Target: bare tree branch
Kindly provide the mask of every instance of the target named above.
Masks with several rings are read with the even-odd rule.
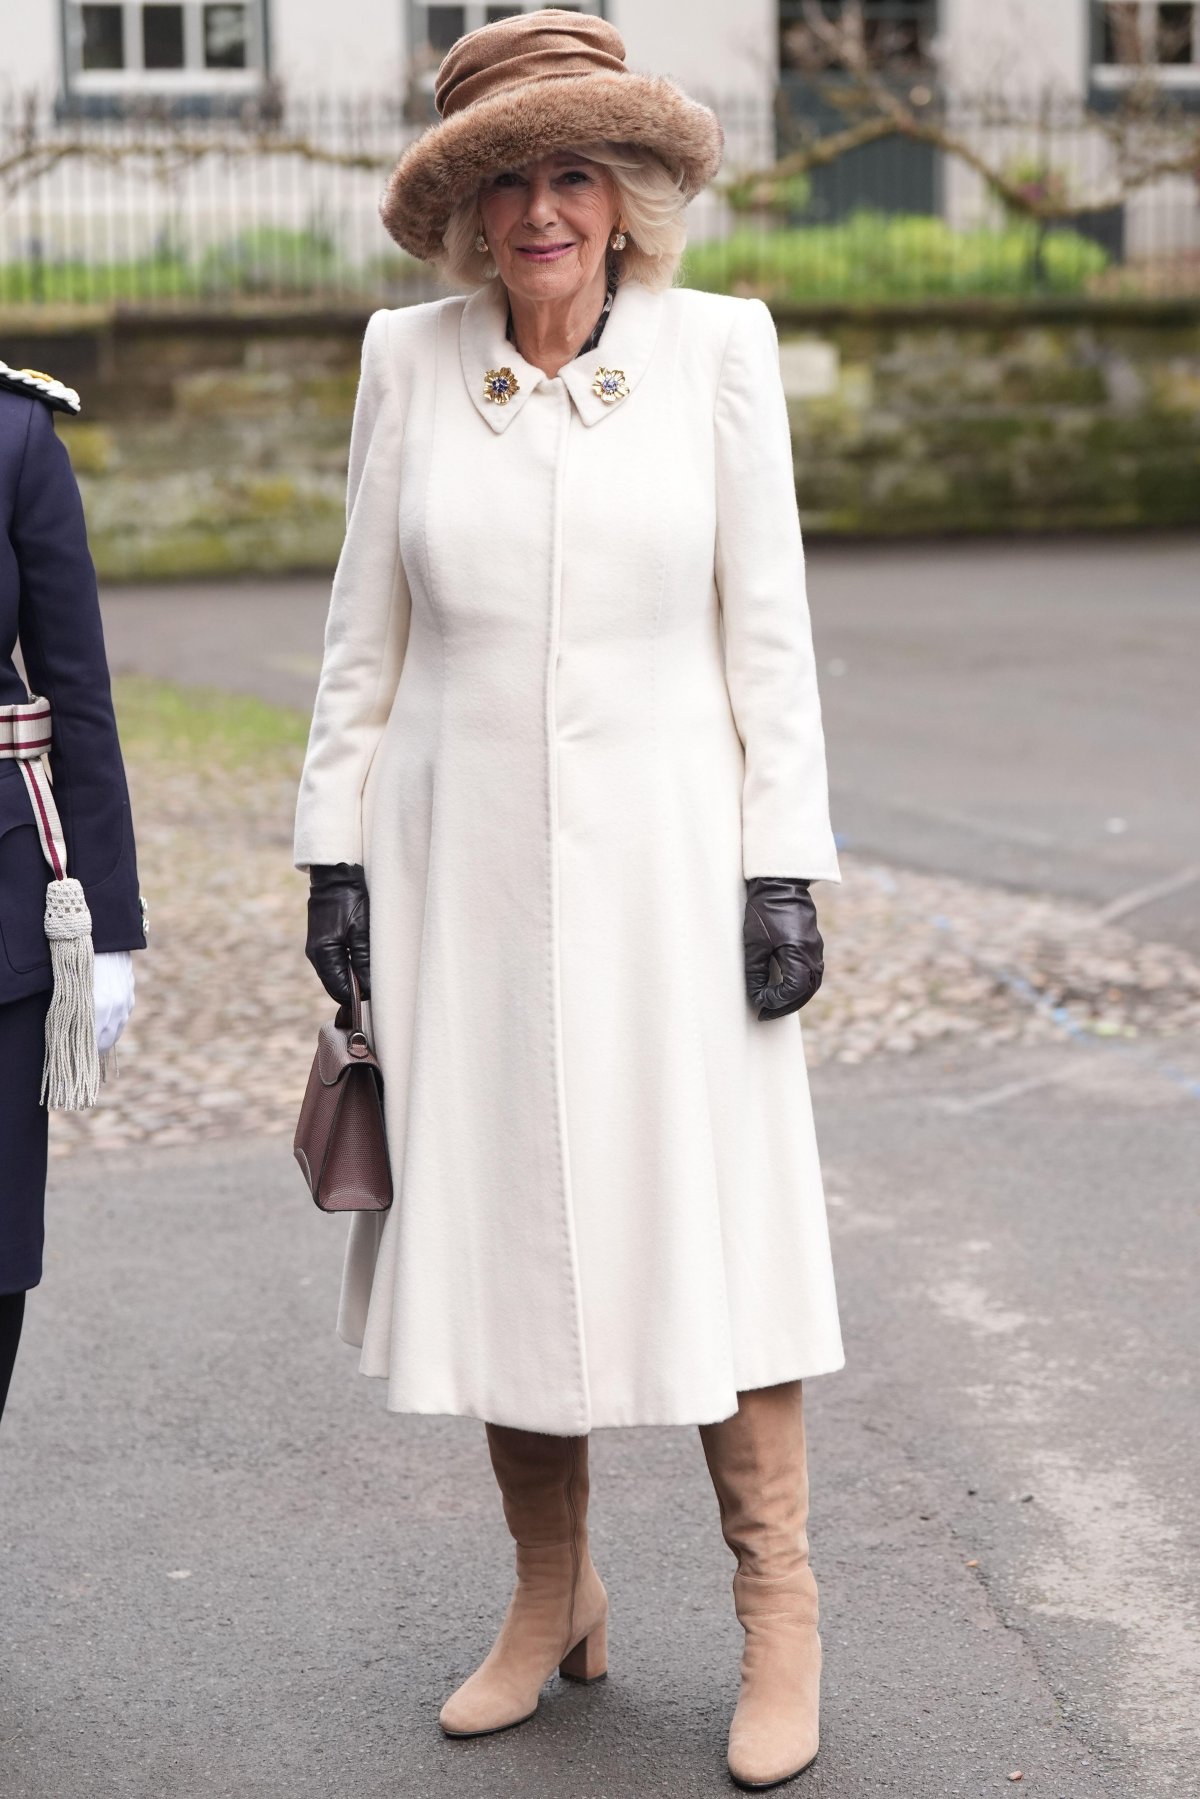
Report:
[[[846,0],[837,14],[830,17],[819,0],[802,0],[802,20],[788,30],[785,41],[790,63],[809,75],[820,99],[853,121],[833,131],[793,130],[796,146],[769,166],[740,174],[726,189],[753,206],[770,206],[772,191],[869,143],[895,138],[930,146],[970,169],[1009,211],[1046,224],[1107,211],[1147,185],[1173,175],[1200,177],[1200,120],[1175,106],[1158,77],[1158,58],[1169,57],[1179,46],[1171,28],[1128,0],[1112,0],[1107,8],[1116,60],[1130,72],[1110,111],[1078,104],[1069,123],[1078,133],[1095,132],[1108,148],[1110,168],[1085,191],[1071,192],[1065,179],[1034,181],[982,147],[976,135],[954,123],[967,109],[928,106],[933,88],[922,88],[920,107],[896,76],[895,41],[882,32],[870,34],[862,0]],[[998,96],[978,107],[973,123],[996,127],[1034,125],[1044,137],[1055,124],[1047,102],[1033,119]],[[1146,17],[1152,18],[1152,31],[1143,30]]]
[[[303,135],[269,131],[191,137],[184,131],[177,136],[81,134],[69,131],[19,142],[0,153],[0,185],[7,199],[67,161],[85,160],[107,167],[143,165],[161,179],[172,179],[207,158],[291,157],[311,164],[351,171],[386,173],[396,158],[365,151],[336,149]]]

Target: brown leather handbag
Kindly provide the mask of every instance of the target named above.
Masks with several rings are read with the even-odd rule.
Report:
[[[361,994],[356,976],[351,970],[352,1004],[340,1008],[335,1019],[322,1026],[295,1134],[294,1153],[317,1206],[326,1212],[383,1211],[391,1206],[393,1190],[384,1123],[382,1074],[363,1028]]]

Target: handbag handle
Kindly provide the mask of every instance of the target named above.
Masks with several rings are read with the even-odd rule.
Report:
[[[355,969],[350,965],[349,972],[352,998],[349,1008],[344,1003],[339,1009],[337,1023],[348,1032],[347,1050],[355,1058],[364,1058],[372,1054],[363,1024],[361,987]]]

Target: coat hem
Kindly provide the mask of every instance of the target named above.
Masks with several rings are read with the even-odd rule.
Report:
[[[41,1233],[27,1239],[0,1260],[0,1296],[8,1296],[16,1293],[32,1291],[41,1284],[44,1273],[44,1257]]]
[[[683,1428],[719,1423],[736,1414],[736,1401],[730,1409],[694,1415],[690,1408],[685,1415],[670,1410],[634,1416],[619,1412],[607,1416],[605,1408],[592,1408],[590,1419],[585,1425],[547,1431],[544,1421],[530,1423],[527,1415],[489,1416],[487,1412],[472,1403],[456,1406],[408,1402],[393,1404],[389,1393],[384,1410],[393,1415],[472,1418],[506,1428],[528,1430],[547,1435],[577,1436],[599,1429],[651,1428]],[[834,1358],[819,1357],[802,1368],[790,1363],[786,1371],[773,1370],[762,1378],[749,1378],[735,1391],[751,1391],[799,1380],[806,1381],[841,1371],[845,1365],[844,1353]],[[357,1371],[368,1380],[390,1380],[388,1373],[375,1373],[361,1368]],[[353,1348],[362,1347],[339,1333],[340,1340]]]

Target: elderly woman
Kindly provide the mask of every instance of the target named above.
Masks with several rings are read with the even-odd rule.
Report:
[[[744,1786],[774,1785],[811,1762],[818,1746],[818,1601],[807,1558],[802,1379],[841,1366],[842,1353],[798,1012],[820,983],[821,950],[808,883],[837,878],[786,414],[772,320],[762,303],[674,289],[686,203],[717,171],[722,137],[715,118],[668,82],[629,73],[618,32],[598,19],[548,9],[486,26],[455,43],[438,72],[437,123],[402,156],[382,208],[392,236],[471,294],[375,315],[368,326],[351,446],[348,515],[298,812],[296,864],[311,871],[309,954],[331,994],[345,999],[352,966],[371,995],[396,1198],[390,1213],[353,1220],[338,1327],[398,1410],[482,1418],[516,1552],[517,1589],[493,1649],[440,1714],[449,1736],[494,1732],[529,1718],[551,1673],[589,1680],[606,1672],[606,1594],[587,1550],[588,1432],[595,1426],[698,1424],[736,1571],[734,1600],[746,1637],[729,1768]]]

